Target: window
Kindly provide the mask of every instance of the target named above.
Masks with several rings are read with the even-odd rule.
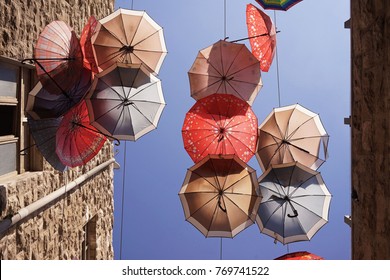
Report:
[[[96,258],[96,226],[97,216],[95,216],[87,222],[83,228],[83,236],[81,258],[83,260],[95,260]]]
[[[32,142],[30,138],[26,115],[24,110],[27,99],[28,93],[36,80],[34,67],[32,65],[24,64],[12,59],[0,57],[0,156],[4,159],[0,161],[0,178],[10,175],[17,175],[29,170],[41,170],[42,167],[38,167],[34,162],[37,162],[37,151],[32,149],[26,156],[19,152],[26,147],[31,146]]]

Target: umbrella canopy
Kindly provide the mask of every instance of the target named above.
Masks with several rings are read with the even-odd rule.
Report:
[[[156,128],[165,105],[161,84],[160,80],[152,74],[142,65],[126,64],[116,63],[104,71],[96,75],[90,91],[86,97],[87,106],[90,114],[91,124],[104,133],[120,140],[128,140],[135,141],[142,136]]]
[[[57,95],[53,94],[45,89],[39,81],[35,86],[29,93],[26,107],[26,111],[29,115],[35,119],[52,118],[57,118],[65,114],[68,110],[74,106],[82,99],[89,89],[91,85],[91,72],[84,68],[80,74],[74,76],[78,76],[79,80],[68,90],[62,94]]]
[[[225,156],[209,155],[201,161],[188,169],[185,179],[179,194],[186,220],[196,227],[201,233],[207,237],[233,237],[246,228],[254,223],[257,209],[261,200],[261,195],[256,194],[256,172],[254,170],[234,155]]]
[[[145,11],[139,11],[123,9],[119,9],[108,16],[100,20],[101,25],[96,29],[96,33],[92,37],[92,46],[98,66],[100,71],[105,70],[117,62],[138,64],[142,63],[149,68],[149,70],[155,74],[159,72],[160,68],[167,53],[162,27],[157,24]]]
[[[234,154],[245,162],[249,161],[256,151],[257,129],[257,118],[251,108],[247,103],[233,95],[219,94],[214,94],[197,101],[190,110],[186,114],[182,128],[182,134],[184,147],[193,161],[198,162],[208,155],[213,154],[221,155]]]
[[[55,169],[62,172],[66,170],[67,166],[62,163],[55,152],[56,148],[56,133],[63,117],[49,119],[35,120],[30,117],[27,118],[30,132],[38,149],[47,162]]]
[[[249,41],[251,46],[252,52],[256,58],[260,61],[260,67],[263,72],[268,72],[274,57],[276,48],[276,30],[274,25],[270,17],[258,8],[251,4],[247,4],[246,13],[246,21]]]
[[[309,168],[299,163],[291,163],[272,166],[258,178],[259,188],[263,196],[263,199],[257,212],[256,221],[261,232],[274,238],[278,241],[284,244],[300,241],[310,240],[318,231],[319,229],[327,223],[330,204],[331,196],[324,182],[320,173]]]
[[[305,251],[297,251],[299,252],[294,252],[286,254],[275,259],[276,260],[323,260],[323,258],[312,253]]]
[[[327,159],[328,155],[327,149],[329,136],[326,132],[318,115],[297,104],[295,105],[287,106],[274,109],[267,117],[259,127],[259,134],[256,155],[256,157],[263,171],[264,171],[272,164],[279,164],[293,162],[297,161],[315,170],[319,168],[323,162]]]
[[[85,164],[89,161],[100,151],[106,140],[106,137],[97,131],[90,123],[87,107],[85,101],[83,100],[65,114],[58,128],[56,135],[56,152],[62,163],[70,167],[76,167]]]
[[[71,89],[78,80],[78,75],[74,74],[81,72],[83,65],[83,56],[79,41],[75,32],[63,21],[53,21],[45,27],[39,36],[34,51],[34,60],[36,63],[37,76],[45,89],[53,94],[60,94],[64,91]]]
[[[231,94],[247,102],[251,105],[253,102],[262,86],[261,74],[258,60],[244,44],[233,43],[221,40],[206,48],[200,50],[191,68],[188,73],[190,85],[191,96],[196,100],[203,98],[215,93],[222,93]]]
[[[100,24],[98,20],[93,16],[90,16],[90,17],[87,22],[82,31],[80,38],[80,42],[81,48],[83,55],[83,63],[84,67],[92,71],[93,75],[94,74],[98,73],[98,69],[94,55],[92,47],[91,38]]]
[[[289,9],[296,4],[302,1],[303,0],[256,0],[256,2],[260,4],[264,9],[279,10],[287,11]]]

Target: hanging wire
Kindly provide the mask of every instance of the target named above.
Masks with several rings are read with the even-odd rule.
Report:
[[[276,63],[277,77],[277,82],[278,100],[278,104],[280,108],[281,106],[281,102],[280,87],[279,70],[278,52],[278,48],[276,43],[275,48]],[[276,17],[276,12],[274,9],[274,20],[275,28],[277,28]],[[275,32],[278,33],[278,31]]]
[[[222,241],[223,243],[222,237],[220,237],[220,260],[222,260]]]
[[[122,186],[122,203],[121,208],[122,206],[121,213],[121,219],[120,228],[121,226],[120,233],[120,260],[122,260],[122,246],[123,228],[123,224],[124,206],[124,197],[126,172],[126,155],[127,141],[125,141],[124,146],[124,165],[123,169]]]
[[[131,10],[133,10],[133,6],[134,0],[132,0],[131,3]]]
[[[227,7],[226,3],[226,0],[224,0],[224,39],[226,40],[228,38],[227,35],[227,20],[226,5]]]

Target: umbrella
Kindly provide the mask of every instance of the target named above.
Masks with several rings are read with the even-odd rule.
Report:
[[[78,76],[79,80],[68,90],[62,94],[57,95],[50,92],[42,86],[41,82],[38,82],[33,89],[29,92],[26,107],[26,111],[29,115],[35,119],[50,118],[57,118],[61,116],[78,103],[84,96],[87,92],[91,85],[91,72],[84,68],[80,74],[74,76]]]
[[[38,77],[44,88],[53,94],[60,94],[67,91],[74,86],[74,85],[78,80],[76,73],[80,73],[83,66],[83,58],[79,40],[76,34],[67,24],[62,21],[53,21],[45,27],[39,36],[34,51],[34,59],[26,59],[36,61],[36,69]]]
[[[98,73],[98,69],[94,55],[92,47],[91,38],[100,24],[98,20],[93,16],[90,16],[87,23],[86,24],[83,29],[80,38],[80,42],[81,48],[83,55],[83,63],[84,67],[92,71],[93,75],[94,74]]]
[[[89,161],[100,151],[106,140],[106,137],[97,131],[90,123],[87,107],[85,101],[83,100],[65,114],[58,128],[56,135],[56,152],[62,163],[70,167],[76,167],[85,164]]]
[[[60,160],[55,152],[56,148],[56,133],[60,123],[63,117],[49,119],[35,120],[28,116],[28,126],[31,134],[38,149],[49,164],[55,169],[62,172],[65,171],[67,167]]]
[[[145,64],[152,73],[157,74],[167,53],[162,27],[160,27],[145,11],[139,11],[123,9],[119,9],[108,16],[100,20],[101,25],[96,29],[96,33],[92,37],[92,46],[98,66],[101,72],[117,62],[138,64],[141,63]]]
[[[257,118],[251,108],[247,103],[233,95],[219,94],[214,94],[198,100],[186,114],[182,128],[182,133],[184,148],[195,163],[199,161],[209,154],[234,154],[247,163],[252,157],[256,151],[257,129]]]
[[[275,54],[276,44],[276,30],[274,25],[270,17],[262,11],[251,4],[247,4],[246,15],[246,21],[250,45],[251,45],[252,52],[256,58],[260,61],[260,67],[262,71],[267,73],[273,60]]]
[[[286,254],[275,259],[276,260],[323,260],[323,258],[312,253],[305,251],[297,251],[299,252],[294,252]]]
[[[267,169],[272,164],[279,164],[297,161],[313,169],[318,169],[328,156],[327,149],[329,137],[324,128],[318,115],[297,104],[294,105],[276,108],[267,117],[259,127],[259,134],[257,148],[256,157],[263,171]]]
[[[234,155],[225,156],[209,155],[201,161],[188,169],[184,182],[179,193],[186,220],[196,227],[201,233],[207,237],[233,237],[246,228],[254,223],[257,209],[262,197],[256,193],[256,171],[250,167]]]
[[[258,180],[260,189],[263,199],[257,212],[256,221],[261,232],[272,237],[276,240],[285,244],[293,242],[309,240],[314,236],[319,229],[327,223],[330,204],[331,196],[324,182],[320,173],[309,168],[297,162],[278,165],[274,165],[261,175]]]
[[[296,4],[302,1],[303,0],[256,0],[256,2],[260,4],[264,9],[279,10],[287,11],[289,9]]]
[[[247,102],[251,105],[262,86],[261,74],[258,60],[244,44],[233,43],[222,40],[219,41],[204,49],[200,50],[191,68],[188,73],[190,85],[191,96],[196,100],[200,99],[215,93],[222,93],[231,94]]]
[[[98,130],[106,134],[114,137],[120,140],[128,140],[135,141],[143,135],[156,128],[165,104],[160,80],[152,74],[142,65],[126,64],[116,63],[104,71],[96,75],[90,91],[86,97],[87,106],[90,114],[91,124],[95,126]]]

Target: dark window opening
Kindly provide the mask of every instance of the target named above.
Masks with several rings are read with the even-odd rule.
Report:
[[[16,106],[14,106],[0,105],[0,136],[13,135],[15,135],[15,128]]]

